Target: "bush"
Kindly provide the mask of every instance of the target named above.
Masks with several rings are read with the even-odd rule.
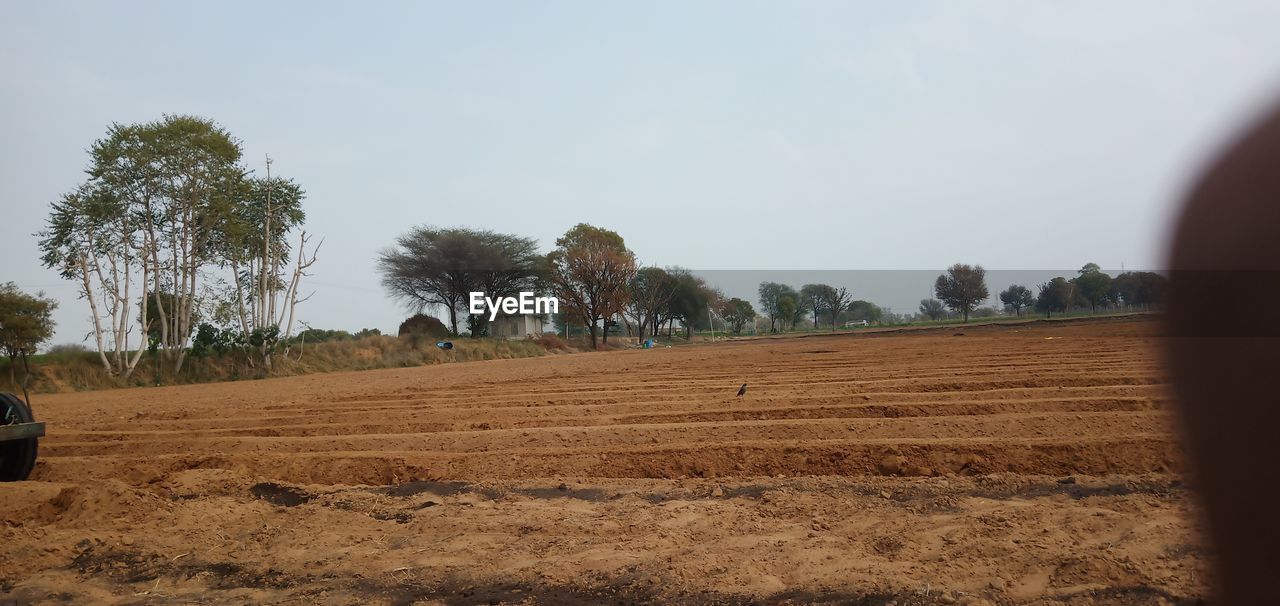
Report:
[[[555,333],[543,333],[542,335],[532,340],[544,349],[548,351],[572,351],[567,343]]]
[[[73,355],[87,353],[91,350],[85,345],[77,343],[64,343],[51,346],[46,349],[44,353],[52,355]]]
[[[438,318],[423,314],[416,314],[400,324],[398,331],[398,336],[403,336],[416,334],[423,335],[433,338],[441,338],[449,336],[449,331]]]

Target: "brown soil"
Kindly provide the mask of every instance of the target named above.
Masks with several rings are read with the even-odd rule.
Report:
[[[1194,604],[1206,594],[1206,560],[1185,488],[1153,322],[1129,319],[1085,323],[979,327],[898,334],[796,338],[319,375],[234,383],[40,396],[35,411],[49,426],[33,481],[0,486],[0,600],[156,603],[229,602],[440,604],[621,602],[855,604]],[[733,397],[745,380],[747,396]]]

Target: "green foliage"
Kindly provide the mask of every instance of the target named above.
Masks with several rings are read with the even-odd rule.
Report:
[[[752,305],[747,301],[737,298],[733,298],[722,302],[720,308],[720,314],[730,326],[731,331],[735,334],[741,334],[744,326],[755,318],[757,314]]]
[[[1019,315],[1022,309],[1032,306],[1035,302],[1035,298],[1032,292],[1026,287],[1022,285],[1013,284],[999,294],[1000,301],[1005,305],[1015,310],[1015,315]]]
[[[45,297],[43,291],[33,295],[22,292],[14,282],[8,282],[0,286],[0,345],[12,356],[20,352],[35,353],[39,345],[50,338],[55,324],[52,319],[52,312],[59,304],[55,301]]]
[[[979,307],[974,309],[971,315],[975,318],[990,318],[998,315],[998,310],[992,307]]]
[[[835,289],[825,284],[807,284],[802,286],[799,291],[798,304],[801,309],[806,312],[811,312],[816,329],[819,317],[826,311],[826,301],[829,294]]]
[[[946,312],[943,303],[935,299],[922,299],[919,305],[919,313],[927,317],[931,320],[937,320],[945,316]]]
[[[794,320],[795,314],[799,309],[798,296],[794,291],[780,297],[776,303],[776,310],[778,317],[788,320],[792,320],[791,327],[794,327]],[[771,331],[774,330],[771,324]]]
[[[770,319],[770,332],[777,332],[776,322],[780,317],[785,322],[793,318],[799,308],[800,295],[788,285],[772,282],[763,282],[759,285],[758,293],[762,311]],[[785,307],[785,312],[781,302],[787,298],[791,299],[791,303]]]
[[[10,359],[11,382],[13,382],[14,361],[20,353],[34,354],[39,346],[51,337],[55,323],[52,319],[52,312],[59,305],[56,301],[44,297],[43,291],[33,296],[22,292],[14,282],[8,282],[0,286],[0,344]]]
[[[1125,272],[1113,278],[1111,288],[1111,298],[1117,302],[1123,302],[1124,305],[1142,308],[1158,307],[1165,302],[1168,284],[1168,280],[1165,276],[1152,272]]]
[[[848,304],[845,314],[846,321],[859,321],[864,320],[870,323],[876,323],[881,321],[883,316],[883,310],[878,306],[870,302],[862,300],[856,300]]]
[[[1054,312],[1065,312],[1076,298],[1075,285],[1061,277],[1055,277],[1049,282],[1040,285],[1039,292],[1035,304],[1035,310],[1046,313],[1047,318]]]
[[[309,344],[314,343],[333,341],[350,340],[359,338],[346,330],[310,328],[307,328],[290,338],[289,343],[294,344],[305,342]],[[370,336],[362,331],[361,337]],[[374,334],[380,334],[375,330]]]
[[[712,306],[717,304],[720,298],[720,294],[707,285],[704,280],[683,269],[675,268],[667,271],[673,286],[672,293],[668,303],[666,317],[679,319],[686,329],[686,336],[690,336],[692,330],[709,328],[708,321],[708,313]]]
[[[970,313],[979,304],[988,298],[989,294],[985,282],[985,270],[979,265],[955,264],[948,269],[946,274],[940,275],[935,282],[935,296],[955,312],[963,315],[966,322]]]
[[[1112,289],[1112,278],[1100,270],[1099,266],[1093,263],[1088,263],[1079,271],[1079,275],[1071,280],[1083,301],[1090,305],[1092,311],[1096,312],[1097,306],[1105,304]]]
[[[221,328],[209,323],[201,323],[197,328],[191,347],[191,355],[198,357],[206,357],[213,354],[220,355],[242,350],[248,345],[248,341],[241,332],[233,329]]]
[[[252,177],[241,163],[241,143],[213,120],[184,115],[164,115],[160,120],[135,124],[112,124],[105,135],[89,148],[88,180],[53,204],[40,244],[43,263],[79,285],[82,297],[99,304],[93,310],[101,359],[108,372],[129,375],[138,359],[126,355],[134,310],[153,351],[159,348],[176,371],[180,369],[200,319],[198,297],[213,268],[231,267],[237,283],[237,300],[265,301],[279,291],[279,271],[289,260],[288,232],[303,222],[302,189],[289,179]],[[138,290],[150,293],[149,302],[134,308]]]

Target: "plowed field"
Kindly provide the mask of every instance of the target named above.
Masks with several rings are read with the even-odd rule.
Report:
[[[425,603],[767,602],[899,604],[1004,603],[1192,603],[1204,593],[1204,559],[1185,490],[1154,321],[1111,320],[772,339],[191,386],[38,396],[35,411],[49,426],[33,481],[0,486],[0,590],[18,601]]]

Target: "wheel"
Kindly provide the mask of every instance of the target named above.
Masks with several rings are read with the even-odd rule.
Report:
[[[38,439],[34,437],[0,442],[0,481],[22,481],[28,478],[34,466],[38,447]],[[30,409],[24,401],[11,394],[0,392],[0,424],[32,423],[34,418]]]

